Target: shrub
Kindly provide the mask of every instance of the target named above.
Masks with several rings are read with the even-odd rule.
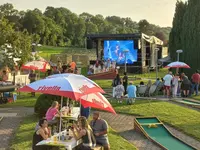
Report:
[[[85,76],[87,76],[88,68],[86,67],[82,67],[81,70],[81,74]]]
[[[61,103],[61,97],[59,96],[45,94],[41,94],[38,98],[35,105],[34,109],[35,113],[37,113],[39,116],[41,118],[45,116],[46,112],[51,105],[53,101],[58,101],[60,105]],[[65,97],[63,100],[63,104],[66,104],[67,99]]]

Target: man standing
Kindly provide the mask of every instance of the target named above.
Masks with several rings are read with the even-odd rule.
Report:
[[[90,125],[93,131],[94,135],[95,135],[96,143],[103,146],[104,148],[104,150],[110,150],[110,147],[107,132],[108,134],[108,125],[106,121],[100,118],[100,116],[99,112],[94,112],[93,115],[93,119],[90,123]]]
[[[123,83],[124,88],[125,90],[124,95],[128,94],[127,93],[127,89],[128,81],[128,77],[126,72],[124,72]]]
[[[164,95],[165,97],[165,93],[167,93],[167,97],[170,97],[170,93],[172,78],[173,80],[172,73],[173,72],[169,72],[168,74],[164,76],[163,81],[164,79],[164,92],[165,90]]]
[[[71,61],[70,66],[71,70],[73,70],[73,72],[74,72],[76,68],[76,64],[72,59],[72,63]]]
[[[196,97],[198,94],[199,85],[200,79],[200,75],[197,69],[196,72],[193,74],[191,78],[192,78],[192,91],[195,91],[196,93]]]

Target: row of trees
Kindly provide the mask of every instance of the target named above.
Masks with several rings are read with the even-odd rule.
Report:
[[[167,43],[170,29],[169,27],[164,28],[151,24],[146,20],[142,20],[138,23],[133,21],[129,18],[121,18],[117,16],[109,16],[105,18],[101,15],[92,15],[87,13],[83,13],[78,15],[70,11],[69,9],[61,7],[62,8],[47,7],[43,14],[39,9],[23,11],[19,11],[14,8],[12,4],[5,4],[0,6],[0,17],[6,18],[9,22],[14,24],[13,28],[17,31],[22,31],[26,30],[32,38],[32,42],[39,43],[44,45],[59,46],[71,46],[84,47],[84,38],[85,34],[94,34],[99,33],[112,34],[131,33],[142,32],[149,35],[155,35],[166,43]]]
[[[189,69],[185,70],[187,73],[192,74],[196,69],[200,69],[199,63],[200,57],[200,14],[199,16],[200,10],[200,1],[198,0],[188,0],[188,2],[177,1],[176,6],[176,11],[174,17],[173,23],[173,27],[170,34],[169,43],[169,47],[171,58],[176,61],[176,50],[181,49],[184,51],[181,55],[180,60],[185,62],[190,65],[192,69]]]

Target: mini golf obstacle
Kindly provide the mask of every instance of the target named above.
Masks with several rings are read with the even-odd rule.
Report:
[[[179,100],[173,100],[174,102],[183,104],[184,105],[185,105],[196,108],[200,109],[200,102],[194,101],[196,100],[186,99],[183,99]]]
[[[144,136],[153,142],[161,148],[165,150],[197,150],[197,148],[193,147],[179,139],[171,133],[163,123],[156,117],[149,117],[145,118],[135,118],[134,121],[134,126],[135,130],[143,134],[144,134]]]

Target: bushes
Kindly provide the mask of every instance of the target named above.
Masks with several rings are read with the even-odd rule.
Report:
[[[59,103],[61,102],[61,98],[60,96],[50,95],[45,94],[41,94],[38,98],[34,107],[34,109],[35,113],[36,113],[38,114],[40,118],[45,116],[45,114],[48,109],[51,105],[53,101],[58,101]],[[63,100],[66,101],[66,99]]]
[[[61,96],[58,96],[46,94],[41,94],[38,98],[35,104],[34,108],[34,112],[38,114],[39,118],[45,117],[46,111],[47,111],[49,107],[51,107],[53,101],[57,101],[60,105],[61,103]],[[75,103],[72,99],[72,102],[69,98],[69,103],[74,105],[74,106],[78,107],[81,106],[77,103]],[[63,98],[63,106],[66,106],[67,102],[67,98]]]
[[[85,76],[87,76],[88,68],[86,67],[82,67],[81,70],[81,74]]]

